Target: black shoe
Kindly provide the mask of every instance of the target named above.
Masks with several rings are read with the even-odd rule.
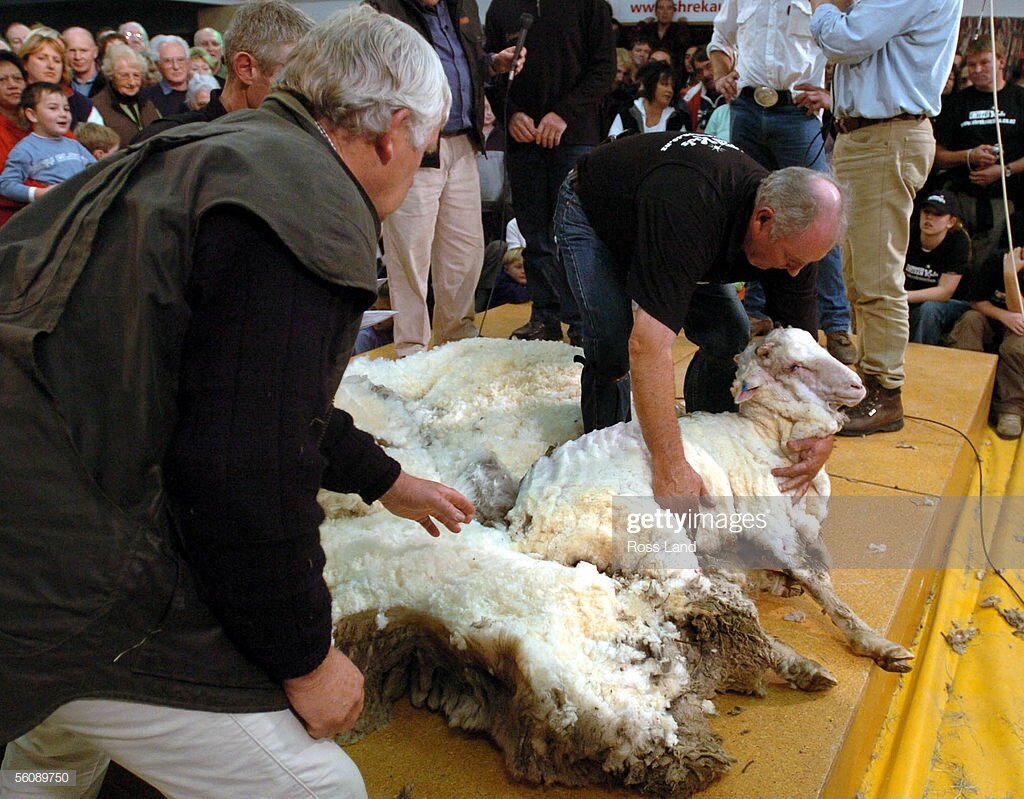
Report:
[[[510,336],[509,339],[530,340],[562,341],[563,337],[560,323],[557,321],[532,321],[514,330]]]

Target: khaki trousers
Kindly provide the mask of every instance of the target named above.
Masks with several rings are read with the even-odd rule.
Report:
[[[999,356],[991,408],[993,414],[1012,413],[1024,415],[1024,338],[1009,331],[1003,324],[973,309],[967,311],[956,324],[951,334],[953,346],[960,349],[982,352],[997,352]]]
[[[834,150],[833,163],[837,177],[846,184],[849,192],[848,210],[849,224],[843,243],[843,274],[856,323],[860,368],[865,374],[876,376],[885,388],[900,388],[905,378],[904,364],[909,332],[909,314],[903,274],[915,194],[924,183],[934,159],[935,146],[931,123],[927,120],[899,120],[869,126],[838,136]]]
[[[484,247],[478,167],[474,145],[468,135],[441,138],[439,144],[440,168],[421,168],[416,172],[412,186],[401,207],[386,219],[383,226],[385,258],[392,309],[396,311],[394,333],[396,353],[403,357],[424,349],[431,343],[431,324],[426,305],[428,278],[432,278],[434,300],[433,323],[433,342],[439,343],[477,336],[478,332],[473,322],[475,292],[482,268]]]

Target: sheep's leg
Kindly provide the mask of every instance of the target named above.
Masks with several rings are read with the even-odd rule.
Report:
[[[884,670],[894,672],[909,672],[912,668],[908,661],[915,657],[910,651],[878,634],[862,620],[838,597],[827,572],[805,569],[793,569],[792,576],[802,584],[846,637],[852,649],[856,654],[869,657]]]
[[[787,571],[764,569],[752,569],[747,572],[746,577],[745,587],[748,592],[759,592],[782,597],[791,597],[803,594],[803,586]]]
[[[836,678],[821,664],[800,654],[790,646],[769,635],[771,650],[771,668],[781,677],[798,689],[806,691],[819,691],[831,688],[838,684]]]

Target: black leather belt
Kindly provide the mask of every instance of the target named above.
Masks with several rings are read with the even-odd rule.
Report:
[[[778,106],[789,106],[794,104],[792,93],[787,90],[777,90],[770,87],[762,86],[757,87],[747,86],[740,91],[740,96],[746,99],[753,101],[762,107],[767,108]]]
[[[440,134],[442,138],[450,138],[464,135],[468,135],[472,132],[472,128],[464,128],[459,130],[447,132],[443,132]]]
[[[836,130],[841,134],[848,134],[862,128],[874,125],[899,121],[920,121],[928,118],[926,114],[916,114],[902,113],[891,117],[875,119],[862,118],[858,117],[847,117],[837,118],[835,121]]]

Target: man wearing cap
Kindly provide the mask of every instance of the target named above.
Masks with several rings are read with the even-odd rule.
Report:
[[[952,64],[963,1],[953,0],[810,0],[813,12],[810,24],[811,37],[835,65],[833,103],[838,134],[833,156],[836,174],[848,187],[850,220],[843,242],[844,278],[856,319],[859,365],[868,393],[864,400],[851,410],[842,435],[863,435],[900,430],[903,426],[901,388],[905,378],[905,358],[909,329],[909,315],[903,276],[915,195],[922,187],[934,159],[935,143],[929,118],[939,114],[941,93]]]
[[[911,225],[911,235],[904,269],[910,320],[910,342],[939,345],[963,313],[968,310],[966,281],[961,279],[970,269],[971,241],[960,223],[958,205],[954,193],[947,191],[936,191],[928,194],[920,206],[919,224]]]
[[[831,97],[825,89],[825,56],[809,36],[810,3],[806,0],[785,6],[764,0],[746,5],[734,0],[724,0],[715,18],[712,38],[708,48],[717,89],[730,105],[730,140],[769,170],[802,165],[820,171],[828,171],[820,113],[831,108]],[[850,337],[850,310],[842,274],[841,252],[837,246],[815,265],[820,329],[825,330],[828,351],[844,364],[852,364],[857,356]],[[764,311],[764,295],[759,284],[749,284],[744,302],[750,313]]]

